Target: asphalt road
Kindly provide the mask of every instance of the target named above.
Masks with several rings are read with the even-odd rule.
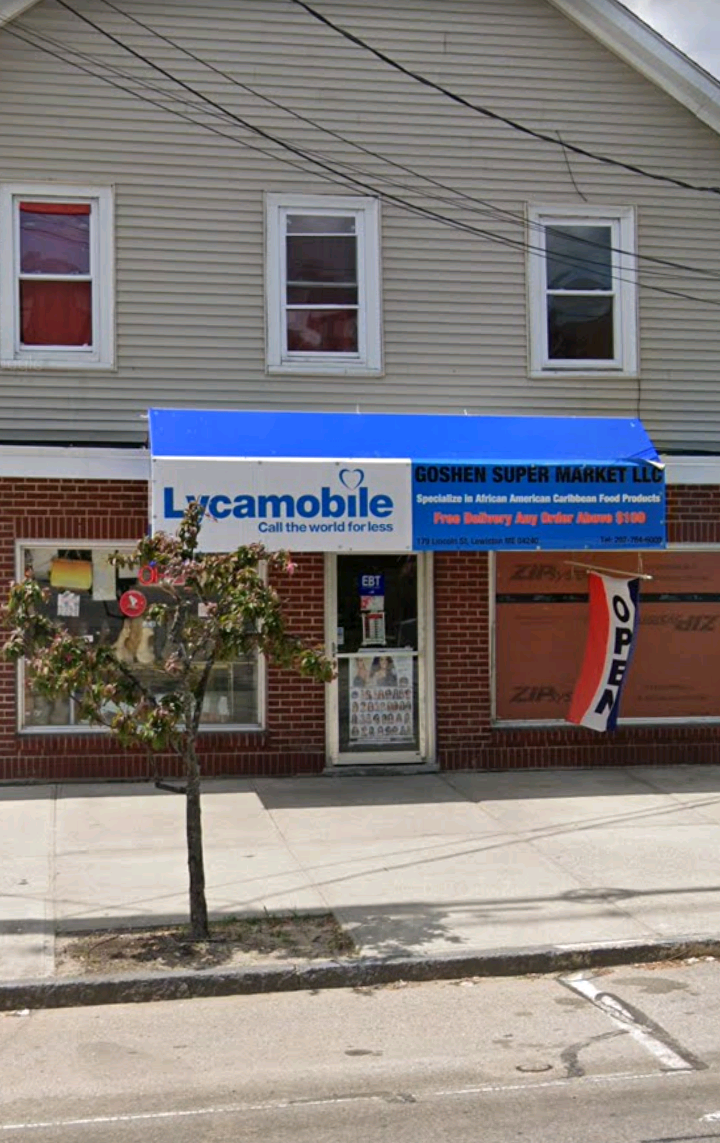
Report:
[[[671,966],[633,967],[563,979],[480,980],[364,990],[289,994],[2,1015],[0,1019],[0,1139],[45,1143],[177,1143],[250,1140],[326,1143],[355,1138],[395,1143],[530,1141],[537,1143],[683,1143],[720,1138],[720,967],[715,961]]]

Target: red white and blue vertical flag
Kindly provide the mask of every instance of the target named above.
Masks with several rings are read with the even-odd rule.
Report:
[[[624,579],[588,572],[590,614],[589,629],[582,669],[574,690],[567,721],[601,732],[615,729],[622,691],[635,641],[638,613],[639,579]]]

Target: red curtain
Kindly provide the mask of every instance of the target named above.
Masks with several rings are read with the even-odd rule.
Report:
[[[34,202],[20,202],[20,212],[45,214],[66,215],[89,215],[91,210],[90,203],[68,203],[54,202],[50,203]]]
[[[287,342],[289,351],[344,353],[356,353],[358,349],[358,318],[357,309],[331,311],[287,310]]]
[[[90,281],[54,281],[45,279],[36,281],[26,278],[20,282],[21,326],[21,341],[23,345],[46,346],[60,345],[82,347],[92,345],[92,293]],[[86,216],[91,213],[91,203],[53,202],[29,202],[19,203],[20,212],[47,215]]]
[[[89,281],[74,282],[70,281],[33,280],[25,279],[20,282],[21,324],[21,341],[24,345],[47,346],[59,345],[83,347],[92,345],[92,316],[91,285]]]

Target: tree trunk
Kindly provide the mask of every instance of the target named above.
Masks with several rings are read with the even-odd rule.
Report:
[[[210,936],[205,888],[204,861],[202,835],[200,773],[194,743],[190,742],[186,747],[185,757],[187,778],[186,787],[186,828],[191,936],[193,940],[207,940]]]

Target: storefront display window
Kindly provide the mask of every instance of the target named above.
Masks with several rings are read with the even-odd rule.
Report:
[[[144,683],[156,694],[167,693],[169,680],[160,667],[167,649],[167,636],[163,628],[141,615],[132,617],[123,614],[119,601],[123,594],[136,589],[146,598],[149,605],[161,598],[160,589],[138,581],[138,569],[116,569],[107,560],[116,547],[75,548],[37,545],[27,545],[21,551],[21,570],[31,570],[41,585],[50,591],[49,607],[53,615],[61,618],[70,631],[91,641],[114,647],[116,654],[142,677]],[[203,705],[202,724],[209,726],[257,726],[259,722],[259,684],[260,666],[256,655],[230,662],[215,664]],[[50,700],[36,693],[26,674],[23,683],[22,724],[24,728],[69,728],[89,725],[80,721],[72,699]]]
[[[631,572],[639,570],[637,553],[568,553],[535,552],[524,554],[499,553],[496,558],[495,637],[495,701],[497,721],[564,721],[582,662],[588,622],[587,574],[572,561]],[[720,551],[676,550],[643,554],[642,571],[654,578],[641,584],[637,641],[624,689],[621,720],[720,719]]]

